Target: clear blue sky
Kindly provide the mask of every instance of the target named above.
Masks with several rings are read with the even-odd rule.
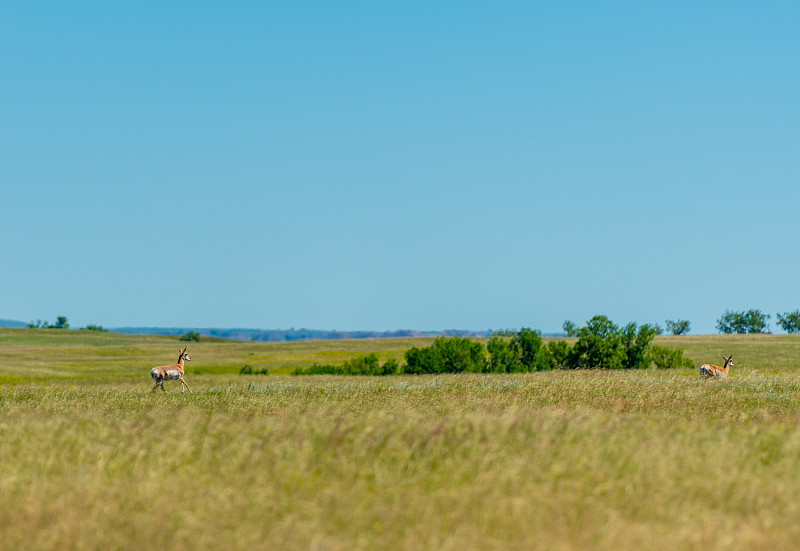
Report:
[[[473,329],[530,327],[557,332],[566,318],[580,324],[597,313],[621,323],[689,319],[694,333],[710,333],[723,310],[758,308],[773,314],[800,308],[797,212],[800,196],[800,5],[795,2],[374,2],[9,2],[0,6],[0,317],[27,321],[67,315],[72,324],[333,329]]]

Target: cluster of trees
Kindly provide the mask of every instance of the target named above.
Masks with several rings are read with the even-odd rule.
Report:
[[[722,316],[718,319],[716,327],[720,333],[729,334],[733,333],[740,334],[747,334],[770,333],[768,321],[771,316],[758,309],[751,309],[744,311],[734,311],[726,310]],[[778,325],[789,334],[800,333],[800,310],[795,310],[790,312],[778,313],[776,315]]]
[[[665,323],[667,331],[673,335],[685,335],[690,331],[691,325],[688,320],[666,320]],[[562,326],[562,327],[567,337],[577,337],[579,332],[579,327],[567,319]],[[656,335],[661,335],[665,331],[658,324],[650,325],[650,327],[654,330]]]
[[[660,368],[691,366],[691,361],[683,357],[683,351],[678,349],[672,350],[652,345],[653,338],[662,332],[657,326],[646,324],[639,326],[633,322],[620,327],[605,316],[595,316],[583,327],[578,327],[570,322],[564,323],[577,340],[571,347],[566,341],[558,340],[550,341],[545,345],[538,331],[524,329],[509,340],[495,335],[487,345],[488,356],[486,372],[511,372],[534,371],[558,368],[575,369],[604,368],[609,369],[640,369],[650,367],[653,363]]]
[[[726,310],[722,316],[717,321],[716,329],[721,333],[728,334],[735,333],[739,334],[752,333],[763,333],[768,332],[768,326],[767,321],[770,317],[770,314],[765,314],[756,309],[751,309],[746,311],[734,311]]]
[[[60,329],[68,329],[70,326],[68,320],[66,316],[58,316],[54,323],[49,323],[42,320],[38,320],[28,323],[28,328]]]
[[[33,329],[69,329],[70,325],[67,316],[58,316],[55,322],[51,323],[40,319],[35,321],[32,321],[27,324],[27,327]],[[102,325],[90,324],[83,328],[84,330],[95,331],[108,331],[101,326]]]
[[[490,338],[486,346],[469,338],[455,337],[439,337],[428,347],[413,347],[405,353],[405,365],[390,359],[382,365],[375,354],[350,360],[339,366],[315,364],[312,368],[295,370],[295,374],[322,374],[363,375],[465,373],[507,373],[541,371],[560,368],[571,369],[643,369],[655,364],[658,368],[694,367],[690,359],[684,357],[681,349],[669,349],[652,345],[652,340],[658,332],[654,326],[630,323],[621,328],[604,316],[595,316],[584,326],[575,330],[576,341],[572,346],[564,340],[555,340],[545,343],[539,331],[524,328],[517,332],[504,331],[503,335],[496,335]]]
[[[717,321],[716,327],[719,332],[725,334],[747,334],[770,333],[769,320],[771,316],[758,309],[751,309],[744,311],[736,311],[726,310]],[[800,333],[800,309],[789,312],[777,313],[776,317],[779,327],[786,332],[791,334]],[[690,331],[691,325],[689,320],[665,320],[666,330],[670,335],[685,335]],[[572,321],[565,321],[562,327],[568,337],[578,337],[579,328]],[[650,326],[655,330],[657,335],[661,335],[664,331],[658,324]]]

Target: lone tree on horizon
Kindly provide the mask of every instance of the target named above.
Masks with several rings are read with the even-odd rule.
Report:
[[[684,335],[688,333],[690,329],[690,322],[687,320],[666,320],[665,323],[667,330],[673,335]]]

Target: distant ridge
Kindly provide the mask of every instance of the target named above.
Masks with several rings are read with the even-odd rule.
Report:
[[[190,331],[194,331],[203,336],[245,341],[281,342],[307,340],[329,340],[383,338],[448,336],[473,337],[487,337],[492,335],[492,330],[482,331],[458,330],[430,331],[402,330],[379,332],[381,331],[352,331],[318,330],[302,328],[279,329],[271,330],[240,328],[196,328],[174,327],[118,327],[105,329],[111,332],[126,334],[153,335],[183,335]],[[0,327],[13,328],[27,328],[29,324],[21,321],[6,319],[0,319]],[[74,326],[70,329],[82,329]]]
[[[487,337],[492,335],[492,330],[482,331],[456,330],[432,331],[401,330],[380,332],[376,331],[347,331],[302,329],[270,330],[237,328],[231,329],[207,328],[173,328],[151,327],[119,327],[107,329],[112,332],[128,334],[182,335],[190,331],[195,331],[202,336],[213,337],[244,341],[279,342],[310,340],[329,340],[352,339],[453,336],[466,337]]]
[[[352,331],[320,330],[301,328],[267,330],[261,329],[235,328],[228,329],[220,328],[152,327],[118,327],[105,329],[111,332],[136,335],[183,335],[190,331],[195,331],[202,336],[242,341],[281,342],[312,340],[376,339],[387,338],[455,336],[461,337],[486,338],[490,337],[494,334],[494,330],[454,330],[432,331],[403,330],[387,331]],[[0,327],[13,328],[28,328],[28,323],[15,320],[0,319]],[[545,337],[564,337],[562,333],[542,334]],[[81,329],[81,327],[72,327],[72,329]]]

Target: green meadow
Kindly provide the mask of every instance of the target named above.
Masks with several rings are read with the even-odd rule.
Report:
[[[365,549],[437,550],[720,549],[795,549],[800,538],[800,336],[770,335],[657,337],[655,345],[680,347],[696,363],[720,363],[722,354],[734,354],[734,365],[727,380],[701,380],[695,370],[559,371],[519,374],[364,377],[290,376],[292,369],[373,353],[402,361],[406,349],[431,343],[430,338],[278,343],[215,341],[181,343],[175,337],[133,336],[85,331],[0,329],[0,549],[285,549],[342,550]],[[180,344],[189,348],[186,380],[194,393],[182,393],[176,380],[165,383],[168,393],[151,392],[150,366],[175,362]],[[239,375],[245,364],[270,375]]]

